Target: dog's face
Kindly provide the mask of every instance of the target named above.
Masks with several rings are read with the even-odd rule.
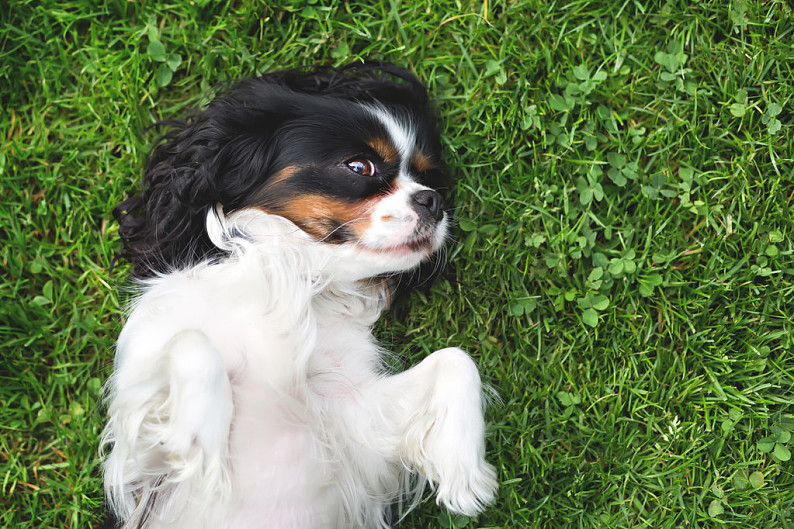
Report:
[[[368,276],[411,269],[440,248],[447,234],[449,221],[444,198],[435,188],[442,180],[437,141],[432,135],[436,132],[414,116],[386,108],[350,102],[320,100],[312,102],[310,114],[293,119],[283,127],[274,141],[273,171],[245,205],[285,217],[319,242],[340,246],[335,257],[351,263],[344,263],[354,275]],[[309,102],[304,101],[302,106],[305,110]]]
[[[447,203],[442,195],[446,181],[441,161],[441,147],[433,113],[428,109],[426,91],[411,74],[402,70],[360,66],[350,69],[320,69],[307,72],[290,72],[240,81],[229,88],[192,119],[170,131],[152,155],[145,179],[147,188],[140,200],[146,208],[146,228],[127,237],[132,257],[167,266],[184,265],[184,259],[213,253],[200,220],[208,209],[220,204],[228,214],[252,209],[284,217],[315,240],[331,247],[341,269],[348,265],[354,279],[411,270],[437,252],[448,234],[450,221]],[[198,247],[186,248],[187,241],[198,241]],[[157,248],[146,246],[155,241]],[[158,250],[157,260],[150,258]]]

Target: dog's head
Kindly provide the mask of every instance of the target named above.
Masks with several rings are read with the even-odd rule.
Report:
[[[345,67],[286,71],[233,83],[206,107],[184,122],[167,122],[172,127],[152,153],[144,178],[143,193],[122,203],[116,210],[126,256],[139,277],[183,267],[223,253],[209,241],[204,223],[208,211],[220,204],[226,214],[252,209],[284,217],[317,241],[337,246],[369,276],[415,270],[422,263],[435,269],[432,259],[447,235],[450,221],[445,174],[435,119],[425,89],[410,72],[387,65],[356,64]]]

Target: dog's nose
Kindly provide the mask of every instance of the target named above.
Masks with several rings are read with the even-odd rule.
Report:
[[[442,196],[438,193],[432,190],[421,190],[413,195],[414,209],[424,218],[429,217],[437,221],[443,218],[445,205]]]

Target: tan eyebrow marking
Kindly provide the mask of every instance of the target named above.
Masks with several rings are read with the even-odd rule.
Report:
[[[399,161],[399,152],[397,148],[393,143],[386,139],[381,137],[376,137],[369,140],[367,143],[386,163],[395,163]]]
[[[435,166],[431,157],[423,153],[416,151],[413,156],[412,161],[414,166],[419,172],[423,173],[431,169]]]

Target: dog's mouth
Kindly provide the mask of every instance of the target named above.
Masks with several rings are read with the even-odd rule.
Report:
[[[395,245],[380,247],[374,247],[366,244],[360,241],[357,242],[356,246],[368,252],[386,256],[401,257],[405,257],[411,255],[418,255],[425,257],[431,254],[436,250],[433,235],[423,235],[417,236],[406,242]]]

